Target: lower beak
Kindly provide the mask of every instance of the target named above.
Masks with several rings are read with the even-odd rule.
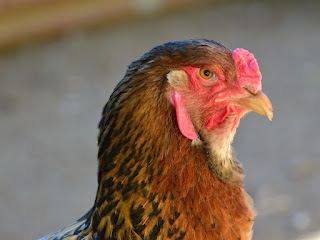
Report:
[[[257,94],[250,96],[237,99],[234,100],[233,104],[239,106],[252,110],[260,114],[268,117],[270,121],[273,119],[273,110],[272,105],[268,97],[261,91],[260,90]]]

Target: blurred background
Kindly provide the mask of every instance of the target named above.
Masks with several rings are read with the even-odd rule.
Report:
[[[252,113],[242,120],[233,145],[237,151],[238,159],[243,162],[246,171],[245,188],[254,199],[258,214],[256,220],[253,239],[266,240],[283,240],[294,239],[303,240],[320,239],[320,93],[320,1],[248,1],[134,0],[130,1],[94,0],[0,0],[0,225],[1,239],[35,239],[72,223],[90,209],[94,201],[97,184],[96,138],[98,121],[103,107],[116,84],[124,75],[127,65],[155,46],[168,41],[196,38],[207,38],[222,42],[232,49],[239,47],[247,49],[257,57],[263,77],[263,89],[272,101],[274,108],[274,119],[271,123],[264,117]]]

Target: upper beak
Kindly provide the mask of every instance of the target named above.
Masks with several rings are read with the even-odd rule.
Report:
[[[258,91],[257,93],[251,96],[241,98],[237,99],[234,100],[233,104],[239,106],[252,110],[260,114],[268,117],[270,121],[273,119],[273,110],[272,105],[269,99],[262,91]]]

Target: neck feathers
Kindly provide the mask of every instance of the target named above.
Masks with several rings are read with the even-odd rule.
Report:
[[[238,126],[240,121],[240,116],[230,115],[225,120],[220,126],[205,135],[204,134],[206,144],[205,144],[208,154],[208,165],[211,170],[217,178],[226,183],[237,184],[242,185],[243,181],[244,173],[241,163],[236,159],[236,155],[231,145],[235,135]]]
[[[166,95],[162,85],[163,81],[157,79],[132,83],[126,78],[118,86],[105,107],[100,125],[99,146],[98,156],[99,160],[99,186],[93,212],[91,216],[91,230],[103,239],[110,236],[120,239],[134,239],[136,235],[143,236],[147,239],[165,239],[169,238],[200,239],[204,237],[215,239],[235,239],[235,236],[244,238],[251,231],[252,221],[254,214],[252,209],[247,202],[246,195],[241,184],[233,184],[225,183],[219,180],[219,174],[215,175],[214,157],[204,145],[192,146],[191,141],[182,136],[177,126],[174,109]],[[229,231],[222,230],[227,223]],[[244,212],[239,213],[237,208]],[[135,85],[134,89],[131,84]]]

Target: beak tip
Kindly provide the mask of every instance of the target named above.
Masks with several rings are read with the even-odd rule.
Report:
[[[267,114],[268,119],[271,121],[273,120],[273,111],[274,110],[270,109]]]

